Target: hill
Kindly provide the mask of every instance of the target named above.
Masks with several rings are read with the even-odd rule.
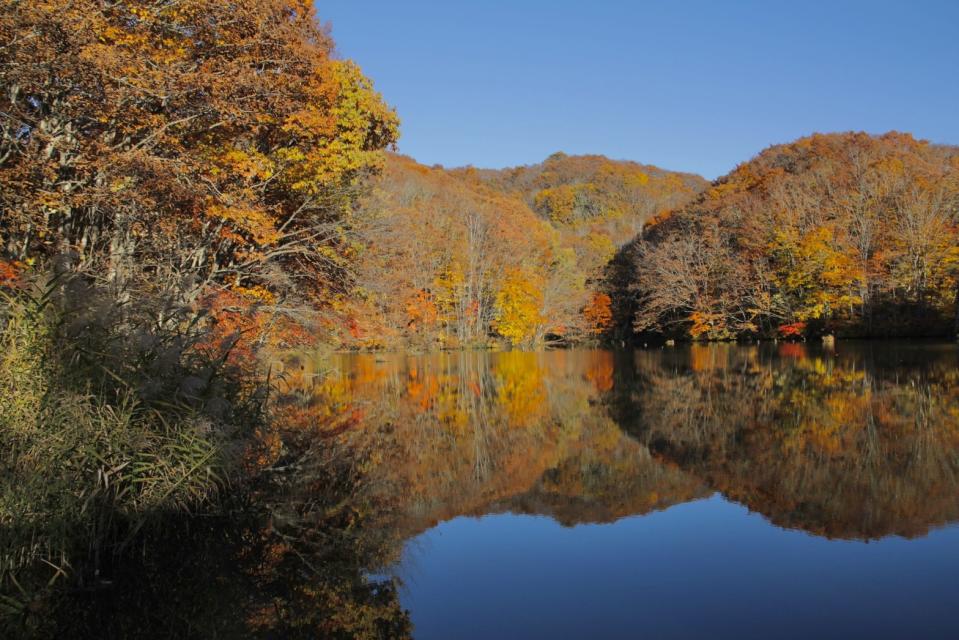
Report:
[[[572,157],[557,153],[542,164],[499,171],[429,167],[393,153],[354,213],[352,229],[355,244],[354,287],[341,306],[350,319],[341,341],[347,345],[362,348],[413,346],[421,348],[486,345],[493,339],[513,344],[577,341],[597,336],[608,327],[610,298],[601,290],[603,271],[620,246],[633,237],[648,219],[692,198],[706,183],[700,178],[634,163],[612,161],[600,156]]]
[[[697,339],[727,339],[746,336],[792,336],[830,333],[853,336],[943,336],[955,331],[959,270],[959,148],[939,146],[897,132],[876,136],[860,133],[813,135],[788,144],[773,146],[720,179],[691,202],[656,219],[619,255],[610,283],[621,297],[619,321],[634,331]]]

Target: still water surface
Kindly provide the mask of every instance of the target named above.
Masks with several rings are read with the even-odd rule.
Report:
[[[834,352],[795,343],[752,347],[715,345],[632,352],[566,351],[532,353],[342,356],[314,392],[338,399],[356,420],[344,437],[371,450],[363,499],[380,506],[367,525],[390,549],[364,568],[370,576],[396,579],[399,604],[408,611],[416,638],[656,638],[959,637],[959,481],[959,351],[954,344],[840,343]],[[298,370],[309,380],[312,365],[304,358]]]

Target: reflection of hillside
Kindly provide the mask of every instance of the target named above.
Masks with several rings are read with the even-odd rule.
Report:
[[[759,512],[777,524],[831,537],[874,538],[892,534],[907,536],[923,535],[932,527],[959,519],[959,374],[955,349],[904,349],[874,356],[868,348],[843,347],[841,355],[807,355],[796,345],[786,345],[777,353],[750,348],[693,346],[689,351],[642,353],[617,371],[618,386],[610,398],[622,425],[660,457],[701,479],[705,484]]]
[[[517,513],[547,515],[567,527],[583,522],[600,523],[612,522],[626,516],[643,514],[707,495],[707,491],[700,483],[674,466],[655,460],[646,448],[627,438],[622,438],[615,450],[600,452],[586,451],[565,460],[558,466],[546,471],[529,490],[492,506],[493,510],[502,509]]]
[[[349,357],[313,381],[296,367],[288,378],[292,393],[280,403],[293,423],[312,436],[335,433],[347,456],[363,451],[363,494],[378,506],[374,521],[401,539],[449,518],[506,510],[551,516],[563,524],[611,521],[627,515],[642,514],[716,491],[765,515],[776,524],[830,537],[874,538],[892,534],[915,536],[959,517],[959,371],[956,348],[842,346],[838,356],[789,343],[776,347],[698,346],[614,355],[607,352],[568,352]]]
[[[789,343],[772,348],[713,345],[628,353],[571,352],[348,357],[339,362],[295,356],[288,359],[271,406],[277,432],[258,433],[263,445],[248,462],[265,468],[257,500],[267,508],[234,521],[203,518],[166,526],[153,542],[159,550],[126,567],[135,590],[110,593],[111,637],[141,636],[144,620],[188,624],[193,636],[407,638],[412,625],[399,600],[396,580],[368,572],[397,562],[406,540],[439,522],[456,516],[505,511],[546,515],[565,525],[612,522],[624,516],[644,514],[718,491],[783,526],[840,538],[875,538],[893,534],[916,536],[959,517],[959,356],[956,347],[857,347],[841,344],[839,356]],[[101,622],[64,608],[63,625],[104,627]],[[169,636],[170,625],[156,625],[157,635]]]
[[[654,461],[647,449],[622,432],[599,402],[601,394],[609,390],[613,376],[613,358],[608,352],[555,352],[546,353],[444,354],[424,358],[355,356],[299,399],[305,415],[325,415],[334,399],[340,414],[362,415],[355,428],[340,436],[354,447],[375,451],[376,468],[368,470],[367,487],[380,503],[393,504],[387,525],[411,535],[448,518],[505,509],[550,515],[565,524],[610,521],[626,515],[645,513],[704,494],[699,485],[680,472]],[[305,381],[292,376],[289,381],[302,390]]]

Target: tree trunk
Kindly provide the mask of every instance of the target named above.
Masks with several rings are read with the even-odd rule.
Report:
[[[954,338],[959,339],[959,285],[958,283],[956,289],[955,304],[956,310],[953,330]]]

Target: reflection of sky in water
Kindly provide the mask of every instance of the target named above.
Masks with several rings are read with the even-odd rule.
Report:
[[[758,515],[717,495],[642,516],[624,518],[612,524],[561,526],[548,517],[505,514],[457,518],[441,524],[408,542],[398,573],[404,583],[400,600],[411,612],[417,638],[652,638],[723,637],[748,638],[959,637],[955,608],[959,602],[959,528],[955,525],[933,530],[925,537],[909,540],[893,536],[869,543],[831,540],[773,526]]]
[[[420,638],[652,637],[656,638],[959,637],[959,624],[953,610],[959,602],[959,527],[947,523],[959,521],[959,351],[955,344],[841,342],[834,351],[818,344],[696,345],[633,352],[579,351],[343,356],[337,374],[312,389],[306,417],[331,406],[331,414],[356,416],[356,427],[343,433],[352,446],[373,452],[377,462],[363,479],[372,504],[369,526],[389,540],[385,561],[404,584],[399,594]]]

